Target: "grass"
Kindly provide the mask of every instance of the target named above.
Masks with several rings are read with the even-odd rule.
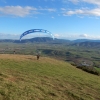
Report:
[[[81,70],[74,67],[68,63],[63,61],[58,60],[49,58],[47,57],[40,57],[39,61],[38,59],[37,61],[35,56],[27,55],[21,55],[1,54],[0,57],[0,100],[99,100],[100,98],[100,76],[93,75],[85,72]]]

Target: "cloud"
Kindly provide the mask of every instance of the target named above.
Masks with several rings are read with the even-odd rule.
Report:
[[[0,7],[0,15],[3,16],[11,16],[24,17],[31,15],[41,14],[41,11],[54,12],[56,12],[56,9],[52,8],[40,8],[42,7],[38,8],[27,6],[24,7],[20,6],[6,6],[4,7]]]
[[[76,39],[94,39],[95,40],[100,39],[100,35],[96,35],[86,34],[81,34],[73,33],[75,34],[67,33],[64,35],[63,36],[60,32],[59,34],[54,34],[55,39],[56,38],[63,39],[75,40]]]
[[[77,4],[79,1],[80,0],[68,0],[75,4]]]
[[[50,12],[55,12],[56,10],[57,9],[50,8],[49,9],[45,9]]]
[[[79,35],[80,38],[93,39],[100,39],[100,36],[98,35],[92,35],[83,34]]]
[[[86,34],[82,34],[80,35],[76,35],[75,39],[76,38],[77,39],[96,39],[94,40],[100,39],[100,36],[98,35],[94,35]]]
[[[81,0],[84,2],[92,4],[100,5],[100,0]]]
[[[59,8],[50,8],[46,7],[46,8],[41,7],[37,7],[36,9],[36,7],[26,6],[25,7],[19,6],[3,6],[5,7],[0,7],[0,16],[8,16],[21,17],[25,17],[33,15],[42,14],[46,14],[50,13],[54,14],[55,13],[59,15],[63,14],[63,16],[67,16],[76,15],[81,16],[79,15],[84,16],[94,16],[99,17],[100,15],[100,8],[98,5],[97,7],[93,6],[90,8],[89,8],[90,6],[83,8],[82,9],[82,5],[80,9],[79,6],[77,8],[79,9],[72,8],[71,10],[68,6],[68,8],[61,7],[59,11]],[[100,5],[100,0],[63,0],[60,2],[66,3],[64,4],[68,3],[69,4],[68,2],[75,4],[77,3],[78,6],[78,3],[83,2],[91,4]],[[52,2],[56,1],[57,0],[52,0]],[[1,0],[4,1],[6,0]],[[45,0],[47,1],[49,0]],[[85,6],[87,6],[86,4]],[[93,8],[94,7],[96,8]]]
[[[100,0],[69,0],[70,2],[75,3],[79,3],[82,2],[80,3],[84,2],[89,4],[100,5]],[[62,0],[65,1],[67,2],[67,0]]]
[[[34,13],[36,13],[37,9],[32,7],[26,6],[27,7],[15,6],[7,6],[3,7],[0,7],[0,15],[5,15],[16,16],[23,17],[31,14],[33,10]]]
[[[63,0],[63,3],[72,4],[73,6],[73,8],[67,7],[69,8],[61,8],[61,9],[63,16],[67,16],[76,15],[81,16],[79,15],[84,16],[90,16],[88,17],[92,16],[93,18],[93,16],[100,17],[100,0]],[[77,4],[77,8],[75,5],[73,4]]]
[[[54,34],[54,37],[57,38],[62,37],[58,34]]]
[[[57,33],[55,34],[54,35],[55,38],[64,39],[74,40],[77,39],[96,39],[94,40],[100,39],[100,35],[96,35],[82,34],[68,34],[66,35],[58,34]],[[20,34],[10,34],[0,33],[0,39],[14,39],[19,40]],[[33,37],[37,37],[38,36],[39,37],[43,37],[44,35],[44,37],[49,35],[46,34],[30,34],[25,37],[22,38],[25,39],[29,39]]]
[[[19,39],[19,36],[21,35],[15,34],[10,34],[0,33],[0,39]]]
[[[54,8],[45,8],[39,7],[39,9],[37,10],[43,11],[54,12],[56,12],[56,9]]]
[[[99,17],[100,15],[100,8],[97,8],[93,9],[81,9],[71,10],[63,12],[64,17],[65,16],[78,15],[92,16],[96,16]]]
[[[83,37],[87,38],[89,36],[86,34],[82,34],[80,35],[79,36],[79,37]]]

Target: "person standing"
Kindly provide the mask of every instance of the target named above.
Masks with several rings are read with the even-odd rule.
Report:
[[[37,54],[37,60],[39,60],[40,56],[41,55]]]

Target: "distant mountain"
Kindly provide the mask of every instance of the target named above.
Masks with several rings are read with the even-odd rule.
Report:
[[[40,42],[49,42],[53,41],[53,39],[48,37],[37,37],[36,38],[26,39],[22,39],[21,41],[17,40],[13,42],[15,43],[27,43]]]
[[[16,40],[8,39],[1,39],[0,42],[14,42]]]
[[[88,41],[84,42],[80,42],[71,44],[74,46],[77,46],[80,47],[78,46],[83,47],[90,47],[94,48],[95,46],[95,48],[100,47],[100,42],[98,41]]]
[[[35,37],[37,38],[25,39],[20,40],[22,41],[18,40],[6,39],[1,39],[0,42],[6,42],[19,43],[28,43],[31,42],[29,43],[38,42],[50,42],[54,40],[51,38],[45,37],[39,38],[41,37]]]
[[[0,42],[6,42],[19,43],[28,43],[41,42],[51,43],[58,44],[72,42],[70,40],[60,39],[56,39],[58,38],[53,39],[48,37],[35,37],[37,38],[25,39],[20,40],[22,41],[18,40],[4,39],[0,40]]]
[[[92,40],[86,39],[82,39],[72,40],[74,41],[63,39],[59,39],[55,38],[54,41],[52,38],[46,37],[35,37],[37,38],[25,39],[20,40],[22,41],[18,40],[6,39],[4,39],[0,40],[0,42],[5,42],[18,43],[29,43],[42,42],[42,43],[45,42],[46,43],[59,44],[65,43],[76,46],[83,46],[87,47],[91,46],[89,47],[95,46],[99,46],[100,44],[100,40]]]
[[[72,42],[77,43],[89,41],[92,41],[88,39],[75,39],[77,40],[73,40]]]
[[[54,43],[59,43],[57,44],[61,43],[65,43],[70,42],[70,40],[58,39],[54,38],[56,39],[54,39],[47,37],[38,37],[30,39],[25,39],[19,42],[23,43],[29,42],[33,43],[34,42],[41,42]],[[14,42],[18,42],[19,41],[16,41]]]
[[[72,41],[75,43],[86,42],[100,42],[100,40],[96,40],[86,39],[77,39]]]

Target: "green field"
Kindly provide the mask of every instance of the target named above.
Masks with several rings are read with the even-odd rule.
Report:
[[[100,51],[99,47],[87,47],[81,46],[79,47],[74,45],[74,46],[71,44],[64,43],[60,44],[50,43],[42,42],[44,43],[39,42],[39,43],[37,42],[35,43],[0,43],[0,54],[11,54],[15,53],[12,51],[16,51],[16,54],[29,55],[35,55],[39,52],[40,52],[42,56],[48,56],[53,58],[60,59],[66,61],[70,63],[75,63],[75,65],[77,65],[81,64],[81,61],[86,61],[84,62],[90,63],[88,64],[92,67],[99,67],[100,65]]]
[[[16,55],[10,54],[0,54],[0,100],[100,100],[100,76],[98,76],[91,74],[85,72],[73,66],[66,62],[62,61],[47,57],[40,57],[39,61],[38,59],[37,61],[35,56],[27,55],[20,55],[14,54]]]

